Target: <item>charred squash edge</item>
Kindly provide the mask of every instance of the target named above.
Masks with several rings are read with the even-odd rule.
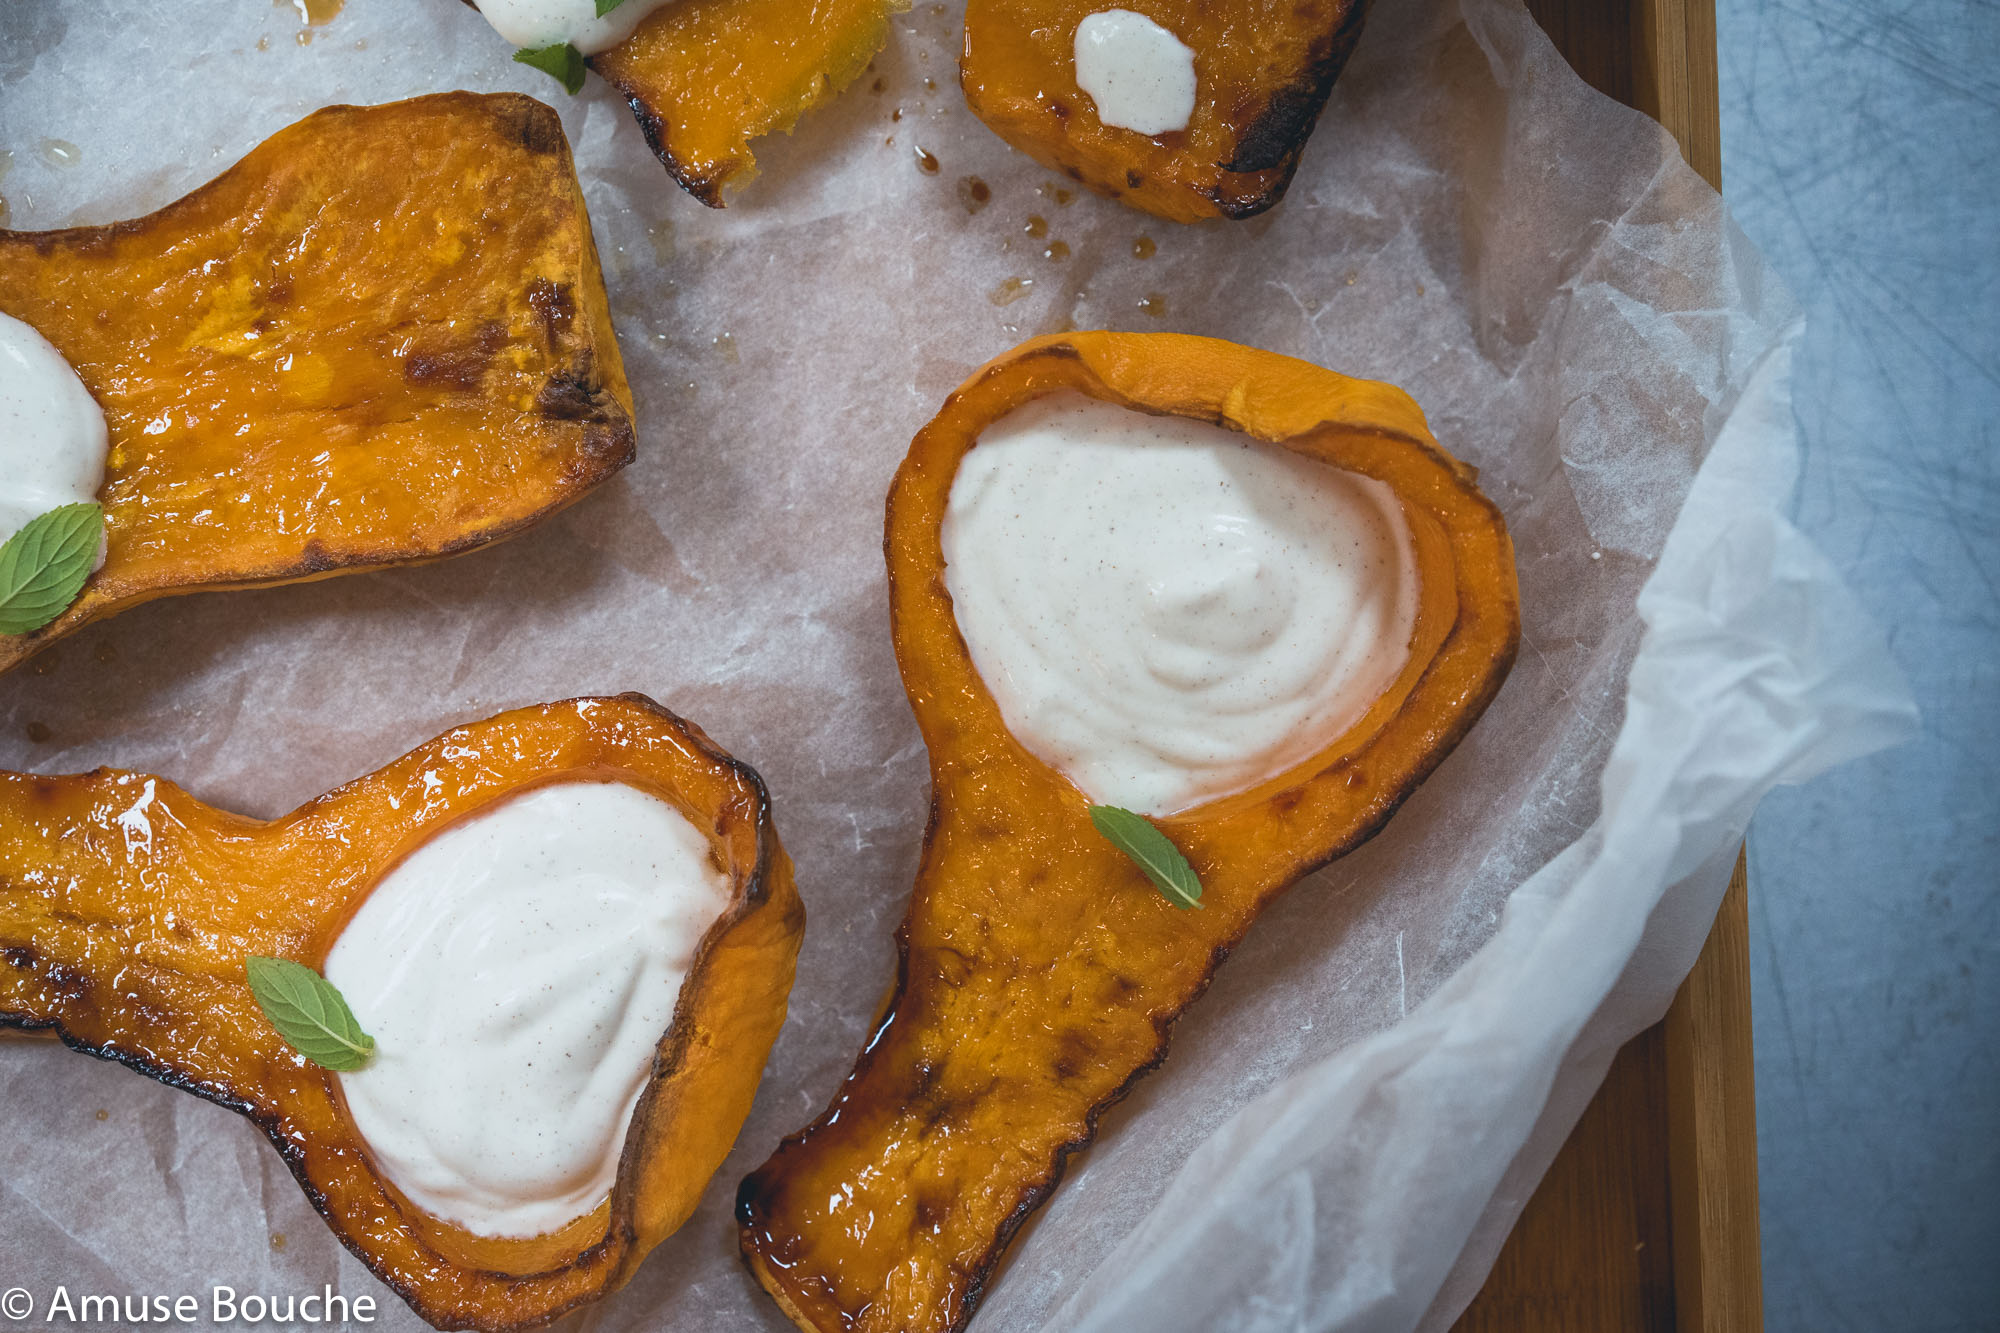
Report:
[[[1115,1090],[1084,1112],[1084,1132],[1052,1149],[1043,1182],[1025,1187],[988,1247],[964,1273],[965,1293],[958,1315],[945,1326],[947,1333],[958,1333],[970,1321],[1019,1230],[1061,1185],[1071,1158],[1094,1143],[1102,1116],[1167,1059],[1174,1025],[1212,984],[1217,971],[1263,913],[1261,905],[1235,934],[1213,947],[1199,984],[1178,1007],[1153,1019],[1157,1041],[1151,1054]],[[1504,684],[1518,653],[1520,622],[1518,594],[1509,605],[1502,648],[1487,658],[1477,687],[1417,761],[1379,792],[1368,813],[1346,837],[1289,870],[1265,900],[1265,906],[1305,877],[1373,838],[1473,728]],[[783,1149],[804,1142],[842,1110],[850,1084],[872,1067],[880,1043],[907,988],[910,962],[908,910],[894,932],[897,960],[894,985],[884,999],[861,1052],[825,1108],[810,1124],[783,1139],[778,1150],[739,1184],[736,1197],[740,1255],[756,1280],[804,1333],[826,1333],[843,1325],[818,1323],[802,1309],[752,1239],[757,1209],[764,1194],[761,1178]],[[1138,339],[1210,344],[1220,341],[1183,335],[1102,333],[1049,335],[1031,340],[986,364],[953,391],[933,417],[943,417],[966,392],[1038,361],[1069,363],[1081,371],[1086,383],[1055,385],[1022,401],[1069,389],[1148,414],[1185,416],[1262,438],[1221,411],[1206,415],[1178,411],[1133,399],[1105,382],[1073,339]],[[1302,438],[1327,427],[1392,440],[1416,450],[1446,470],[1459,490],[1482,509],[1500,538],[1500,552],[1512,570],[1513,551],[1503,514],[1476,486],[1476,470],[1430,440],[1401,431],[1325,421],[1287,438]],[[1340,767],[1346,759],[1327,761],[1317,754],[1243,793],[1209,802],[1159,821],[1166,826],[1252,798],[1261,805],[1286,786]],[[894,540],[898,536],[896,504],[904,482],[900,468],[886,503],[884,548],[891,582],[891,632],[900,667],[904,653]],[[915,878],[920,882],[945,813],[934,754],[930,761],[932,790]],[[1409,693],[1416,695],[1462,632],[1464,587],[1460,584],[1460,609]],[[928,740],[927,709],[911,702]],[[987,690],[968,660],[967,668],[978,691]],[[1067,778],[1029,754],[1059,782]]]
[[[1246,220],[1270,210],[1284,199],[1330,95],[1361,37],[1371,0],[1351,0],[1336,27],[1312,43],[1304,69],[1296,78],[1274,90],[1240,135],[1229,161],[1210,164],[1222,177],[1206,187],[1189,187],[1188,196],[1214,208],[1214,215],[1232,221]],[[982,114],[968,91],[966,102],[975,115],[1011,147],[1097,192],[1081,162],[1089,161],[1109,169],[1118,165],[1094,152],[1076,152],[1069,134],[1047,144],[1024,145]],[[1171,221],[1186,221],[1119,195],[1111,196],[1139,211]],[[1231,182],[1229,178],[1276,170],[1278,177],[1267,183]],[[963,89],[967,74],[964,50],[960,58],[960,81]]]
[[[505,1282],[566,1273],[599,1256],[615,1241],[627,1248],[627,1258],[610,1272],[602,1288],[520,1321],[458,1319],[455,1310],[437,1307],[420,1291],[380,1270],[374,1260],[338,1223],[325,1196],[309,1176],[302,1151],[283,1134],[279,1117],[264,1114],[254,1103],[198,1085],[171,1068],[130,1052],[108,1051],[71,1036],[58,1020],[38,1020],[0,1010],[0,1032],[51,1033],[71,1050],[129,1068],[160,1083],[235,1112],[252,1122],[271,1142],[309,1202],[338,1240],[378,1279],[434,1327],[500,1333],[539,1327],[613,1293],[629,1279],[646,1253],[631,1254],[638,1237],[633,1221],[635,1185],[626,1170],[638,1150],[634,1128],[644,1124],[667,1074],[680,1067],[693,1000],[685,983],[669,1026],[654,1047],[653,1067],[627,1129],[604,1236],[563,1262],[535,1273],[476,1272]],[[705,931],[686,976],[691,982],[708,976],[707,965],[721,940],[756,911],[770,906],[779,850],[767,787],[755,769],[718,748],[700,727],[638,692],[611,696],[581,696],[532,707],[535,711],[614,701],[643,709],[681,733],[700,757],[743,782],[753,800],[749,812],[757,849],[754,866],[732,895],[731,905]],[[269,823],[292,821],[386,768],[439,744],[463,727],[450,729],[361,776],[321,794]],[[440,823],[429,837],[534,787],[562,779],[560,770],[511,786],[504,792]],[[0,955],[23,969],[41,960],[40,952],[28,946],[5,946]],[[802,930],[804,914],[794,892],[787,922]],[[44,974],[60,986],[65,969],[58,963]],[[122,772],[103,766],[79,776],[94,777]],[[370,1174],[391,1191],[396,1188],[370,1164]],[[466,725],[479,726],[508,716],[504,713]]]
[[[366,557],[342,558],[326,554],[316,541],[308,541],[297,563],[250,572],[252,577],[219,582],[153,584],[128,595],[97,595],[95,573],[69,608],[43,628],[18,636],[0,635],[0,676],[82,627],[161,598],[199,593],[237,591],[315,581],[361,570],[427,564],[510,539],[567,508],[637,458],[633,406],[625,381],[594,237],[579,185],[577,204],[583,223],[585,296],[593,324],[601,318],[603,339],[593,339],[591,351],[609,358],[609,374],[588,394],[592,401],[615,409],[615,419],[589,421],[580,455],[587,467],[571,473],[548,505],[515,521],[464,535],[435,548],[384,547]],[[149,214],[104,224],[36,231],[0,230],[0,244],[25,244],[45,258],[60,247],[86,248],[174,221],[179,213],[196,208],[206,197],[229,186],[251,158],[271,142],[323,116],[373,112],[417,103],[465,105],[489,109],[496,120],[518,116],[518,141],[533,155],[558,154],[566,173],[575,180],[575,163],[559,120],[551,107],[525,94],[454,91],[378,104],[336,104],[318,109],[275,132],[210,180]],[[556,385],[573,383],[551,374],[537,400]]]

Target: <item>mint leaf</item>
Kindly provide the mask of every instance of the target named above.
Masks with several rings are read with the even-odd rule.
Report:
[[[512,57],[515,61],[539,69],[557,79],[571,96],[577,94],[584,85],[586,68],[583,55],[572,45],[565,43],[541,48],[517,50]]]
[[[600,18],[604,17],[623,4],[626,0],[595,0],[596,16]]]
[[[96,503],[80,503],[58,507],[36,517],[0,546],[0,635],[30,634],[52,622],[75,601],[93,568],[103,532],[103,513]]]
[[[291,960],[249,955],[245,960],[245,972],[254,997],[278,1034],[301,1055],[321,1067],[336,1071],[356,1070],[366,1065],[376,1046],[373,1038],[364,1033],[338,990],[315,971]]]
[[[1147,819],[1123,808],[1093,804],[1088,810],[1093,827],[1137,865],[1169,902],[1182,909],[1199,909],[1202,886],[1192,866],[1176,846]]]

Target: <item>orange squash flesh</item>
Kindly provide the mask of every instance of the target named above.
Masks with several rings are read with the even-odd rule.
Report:
[[[975,373],[916,437],[889,493],[886,538],[895,651],[932,763],[933,807],[910,909],[898,932],[899,973],[881,1022],[827,1111],[742,1183],[738,1197],[741,1246],[751,1269],[800,1328],[825,1333],[931,1333],[963,1327],[1010,1238],[1059,1181],[1067,1157],[1091,1141],[1098,1116],[1165,1056],[1168,1030],[1265,905],[1301,876],[1371,836],[1468,730],[1505,679],[1518,642],[1518,598],[1511,542],[1500,514],[1429,434],[1420,410],[1402,391],[1233,344],[1175,334],[1074,333],[1033,340]],[[955,470],[984,428],[1034,397],[1069,389],[1143,411],[1209,420],[1388,483],[1404,503],[1419,567],[1420,599],[1409,665],[1368,715],[1316,757],[1250,790],[1155,821],[1188,856],[1203,881],[1202,911],[1177,910],[1088,822],[1088,797],[1014,740],[967,655],[945,587],[940,528]]]
[[[513,534],[575,500],[634,457],[632,410],[580,187],[555,112],[526,96],[452,93],[374,107],[329,107],[281,131],[211,183],[152,215],[119,224],[39,233],[0,231],[0,311],[31,324],[66,357],[105,412],[111,434],[104,506],[108,556],[69,611],[35,634],[0,637],[0,672],[81,625],[153,598],[194,591],[285,583],[451,555]]]
[[[784,1015],[804,916],[758,775],[715,748],[699,730],[637,694],[527,707],[455,730],[273,822],[255,821],[204,805],[163,779],[109,770],[55,779],[0,772],[0,1028],[51,1028],[71,1047],[114,1060],[247,1115],[266,1132],[341,1241],[438,1328],[515,1329],[538,1325],[624,1284],[644,1256],[688,1217],[740,1129]],[[563,780],[623,781],[669,801],[710,835],[714,859],[733,885],[730,903],[702,940],[626,1136],[615,1185],[607,1203],[559,1232],[527,1241],[481,1237],[423,1212],[376,1173],[342,1103],[337,1077],[296,1057],[265,1020],[248,989],[242,959],[252,954],[293,958],[316,968],[366,894],[403,856],[456,821],[530,788]]]
[[[1283,196],[1322,108],[1361,31],[1367,0],[1305,0],[1279,5],[1259,0],[1131,0],[1118,6],[1143,14],[1173,33],[1193,51],[1197,81],[1195,110],[1186,129],[1153,137],[1103,123],[1092,100],[1076,83],[1073,51],[1078,23],[1106,6],[1086,0],[968,0],[960,79],[970,108],[1010,145],[1101,193],[1168,220],[1189,222],[1211,217],[1246,218],[1270,208]]]
[[[590,59],[589,65],[625,94],[653,150],[676,180],[706,206],[724,207],[724,192],[746,183],[757,171],[748,140],[776,131],[790,131],[800,116],[843,88],[865,69],[887,39],[889,15],[908,8],[908,0],[677,0],[650,15],[626,41]]]

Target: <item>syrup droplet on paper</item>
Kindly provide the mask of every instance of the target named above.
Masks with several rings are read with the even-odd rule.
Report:
[[[1005,307],[1031,294],[1034,283],[1034,279],[1015,276],[1009,276],[987,296],[993,305]]]
[[[321,26],[330,22],[343,11],[347,0],[273,0],[273,8],[294,10],[299,16],[302,23],[309,26]]]

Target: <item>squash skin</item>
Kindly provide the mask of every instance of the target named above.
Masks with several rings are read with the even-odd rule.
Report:
[[[280,131],[215,180],[151,215],[112,225],[33,233],[0,230],[0,310],[32,325],[66,357],[106,413],[111,446],[103,488],[108,558],[68,611],[38,632],[0,638],[0,672],[82,625],[162,595],[312,580],[357,569],[434,560],[510,536],[573,502],[634,458],[632,408],[580,187],[555,112],[526,96],[458,92],[373,107],[328,107]]]
[[[1500,514],[1473,484],[1473,472],[1438,449],[1417,407],[1402,391],[1225,342],[1167,334],[1076,333],[1037,339],[999,358],[966,381],[915,439],[888,495],[886,543],[896,656],[930,757],[934,797],[910,909],[898,932],[898,976],[880,1022],[828,1109],[740,1185],[740,1244],[751,1270],[800,1328],[821,1333],[932,1333],[963,1328],[1011,1238],[1060,1180],[1066,1159],[1092,1141],[1098,1116],[1165,1056],[1169,1029],[1265,905],[1301,876],[1373,835],[1475,722],[1511,668],[1520,629],[1513,549]],[[1371,712],[1318,756],[1252,789],[1155,821],[1185,852],[1204,882],[1203,911],[1175,909],[1088,822],[1086,796],[1012,738],[967,655],[945,588],[939,529],[953,475],[980,430],[1030,398],[1067,388],[1146,411],[1213,421],[1384,480],[1403,498],[1419,557],[1420,601],[1409,666]]]
[[[449,732],[379,770],[267,824],[206,806],[164,780],[108,770],[62,779],[0,773],[0,1028],[52,1029],[64,1042],[241,1112],[263,1128],[341,1241],[438,1328],[517,1329],[538,1325],[623,1285],[649,1250],[686,1220],[747,1116],[768,1050],[783,1022],[804,916],[760,779],[690,725],[639,695],[527,707]],[[375,1174],[341,1101],[336,1076],[302,1061],[270,1029],[249,991],[241,960],[248,953],[292,957],[316,967],[366,893],[409,850],[463,816],[532,787],[569,779],[626,781],[671,801],[705,830],[734,887],[731,902],[703,939],[631,1124],[609,1203],[554,1235],[527,1242],[482,1238],[428,1216]]]
[[[651,14],[626,41],[589,59],[589,65],[624,93],[652,149],[678,183],[708,207],[723,208],[725,191],[741,187],[757,173],[748,140],[775,131],[790,131],[800,116],[842,89],[864,70],[887,40],[889,15],[908,9],[908,0],[680,0]]]
[[[1102,123],[1091,99],[1076,85],[1072,44],[1078,23],[1104,6],[1075,0],[968,0],[960,80],[970,108],[1008,144],[1100,193],[1165,219],[1187,223],[1213,217],[1244,219],[1267,210],[1281,200],[1330,91],[1360,36],[1368,0],[1310,0],[1278,6],[1259,0],[1138,0],[1118,7],[1136,10],[1173,32],[1196,53],[1197,102],[1187,129],[1153,137]]]

